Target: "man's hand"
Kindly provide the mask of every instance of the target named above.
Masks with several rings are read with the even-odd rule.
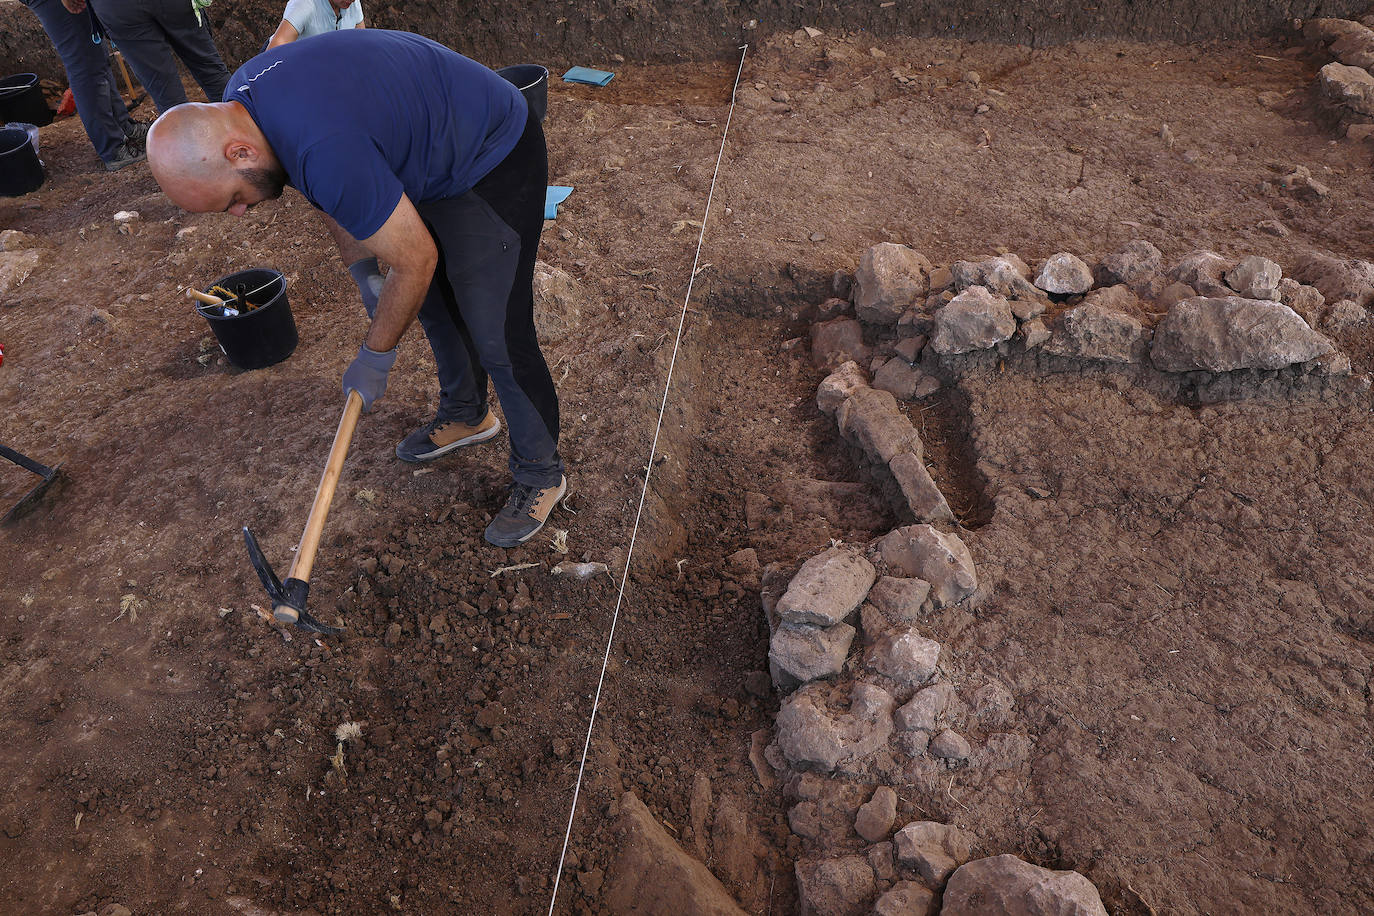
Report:
[[[78,14],[84,12],[87,6],[86,0],[62,0],[63,5],[71,14]]]
[[[369,319],[374,317],[383,285],[385,281],[380,272],[377,257],[367,257],[350,264],[348,270],[358,287]]]
[[[383,352],[373,351],[363,344],[358,354],[343,375],[342,384],[343,392],[346,398],[350,391],[357,391],[362,398],[364,412],[370,411],[375,401],[383,396],[386,389],[389,372],[395,361],[397,353],[395,349]]]

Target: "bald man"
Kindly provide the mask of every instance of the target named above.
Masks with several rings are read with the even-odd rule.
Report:
[[[175,204],[194,212],[222,211],[238,215],[294,186],[321,212],[360,291],[371,322],[358,354],[343,375],[343,392],[358,391],[368,410],[384,392],[400,338],[418,315],[434,354],[440,386],[438,414],[396,446],[399,458],[424,462],[496,436],[501,426],[487,404],[488,379],[496,391],[509,429],[513,483],[506,503],[486,528],[485,539],[498,546],[513,547],[537,534],[568,487],[558,447],[559,415],[556,391],[534,330],[532,280],[547,181],[547,154],[541,127],[517,89],[492,71],[434,42],[408,33],[363,29],[329,33],[260,53],[233,75],[221,103],[181,105],[162,114],[148,134],[148,162],[157,181]],[[383,281],[377,258],[391,265]]]

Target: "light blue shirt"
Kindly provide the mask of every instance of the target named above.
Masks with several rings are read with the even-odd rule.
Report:
[[[337,15],[329,0],[289,0],[282,17],[298,31],[299,39],[335,31],[355,28],[363,19],[361,0],[357,0]]]

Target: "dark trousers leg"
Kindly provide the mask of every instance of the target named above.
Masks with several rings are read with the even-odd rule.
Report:
[[[205,10],[202,14],[203,24],[199,24],[188,0],[147,0],[156,11],[159,24],[163,27],[172,48],[185,64],[193,77],[211,102],[221,102],[231,74],[221,57],[214,42]]]
[[[91,40],[90,18],[85,14],[72,14],[57,0],[26,0],[26,4],[36,13],[63,62],[79,116],[87,134],[101,159],[107,161],[114,159],[132,126],[126,107],[118,91],[105,44],[96,45]]]
[[[487,375],[500,400],[511,438],[511,472],[516,482],[540,487],[556,484],[565,471],[557,449],[559,423],[557,394],[534,332],[532,278],[542,220],[547,163],[542,131],[532,118],[517,148],[473,190],[457,198],[421,204],[418,208],[440,248],[443,262],[425,305],[431,309],[425,327],[442,373],[447,364],[455,396],[468,409],[484,401]],[[434,311],[441,302],[449,313],[446,325]]]

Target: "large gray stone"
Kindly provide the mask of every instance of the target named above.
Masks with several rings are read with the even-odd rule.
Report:
[[[1232,262],[1217,253],[1207,250],[1196,250],[1184,256],[1168,273],[1168,278],[1173,282],[1186,284],[1203,296],[1226,296],[1232,293],[1224,281],[1224,274],[1232,268]]]
[[[919,730],[931,732],[936,731],[942,717],[954,698],[954,689],[947,683],[942,681],[924,688],[916,693],[911,700],[898,709],[894,715],[894,720],[897,728],[903,730]]]
[[[857,551],[842,547],[833,547],[805,561],[776,605],[776,614],[786,623],[831,626],[842,622],[859,606],[876,578],[876,572],[872,564]]]
[[[893,840],[896,861],[902,866],[913,869],[934,886],[939,887],[957,867],[968,861],[973,845],[973,836],[954,826],[931,821],[922,821],[909,824],[898,831]]]
[[[922,384],[928,377],[923,371],[916,367],[908,360],[900,356],[895,356],[883,363],[874,374],[873,387],[890,393],[900,400],[913,400]]]
[[[871,388],[857,390],[843,402],[835,416],[841,434],[859,446],[875,463],[885,465],[900,453],[911,452],[920,457],[923,453],[923,446],[919,434],[900,409],[894,396],[889,392]]]
[[[1304,363],[1332,352],[1334,348],[1330,340],[1310,328],[1292,309],[1279,303],[1230,297],[1222,298],[1199,297],[1178,302],[1156,328],[1150,356],[1158,369],[1169,371],[1259,369],[1278,369],[1297,363]]]
[[[824,627],[802,624],[783,623],[775,630],[770,641],[769,662],[774,682],[780,689],[791,689],[799,684],[838,674],[843,668],[851,644],[856,634],[855,628],[845,623]]]
[[[994,294],[983,286],[970,286],[934,314],[934,331],[929,344],[935,352],[944,355],[960,354],[988,348],[1008,339],[1016,332],[1017,324],[1006,298]]]
[[[850,709],[833,713],[830,707],[831,693],[823,683],[808,684],[790,695],[779,710],[775,723],[779,750],[790,765],[800,771],[812,770],[829,773],[846,764],[863,759],[885,745],[893,730],[892,711],[895,704],[890,694],[878,687],[857,681],[850,689]]]
[[[1374,302],[1374,263],[1365,260],[1337,257],[1316,252],[1308,252],[1298,258],[1290,274],[1295,280],[1316,288],[1326,301],[1351,300],[1364,307],[1370,307]]]
[[[1074,871],[1053,871],[1029,864],[1010,854],[971,861],[959,868],[949,880],[943,896],[942,916],[1107,916],[1107,912],[1096,889],[1086,877]]]
[[[957,261],[950,267],[952,283],[955,289],[961,292],[975,286],[980,286],[999,296],[1036,299],[1043,297],[1043,292],[1037,289],[1028,279],[1029,273],[1023,262],[1013,256],[997,256],[977,262]]]
[[[896,817],[897,803],[897,795],[891,787],[880,786],[875,791],[870,800],[861,806],[855,817],[855,831],[869,843],[876,843],[885,839]]]
[[[953,514],[945,498],[934,481],[921,458],[907,451],[895,457],[889,463],[889,468],[900,489],[907,506],[916,520],[922,522],[953,521]]]
[[[1162,254],[1156,246],[1146,240],[1131,240],[1119,251],[1105,257],[1098,267],[1098,281],[1100,285],[1107,286],[1122,284],[1133,286],[1146,282],[1159,273],[1162,263]]]
[[[536,305],[535,320],[539,341],[553,342],[561,340],[578,331],[584,322],[584,314],[587,309],[587,296],[577,281],[565,271],[541,261],[536,261],[534,271],[532,285]]]
[[[1093,273],[1087,264],[1071,253],[1062,252],[1053,255],[1047,259],[1034,283],[1036,287],[1049,293],[1061,295],[1073,295],[1087,293],[1093,286]]]
[[[1309,41],[1325,44],[1329,44],[1366,28],[1360,22],[1344,19],[1319,17],[1304,20],[1302,27],[1303,37]]]
[[[834,415],[846,399],[860,389],[868,387],[867,378],[862,368],[855,362],[851,360],[840,365],[819,384],[817,395],[817,407],[825,414]]]
[[[911,622],[918,618],[930,592],[930,584],[922,579],[890,576],[880,576],[870,589],[866,601],[876,607],[888,620],[896,622]]]
[[[831,858],[803,859],[797,861],[795,871],[801,916],[866,916],[877,890],[876,879],[866,857],[853,855]]]
[[[1374,114],[1374,78],[1365,69],[1336,62],[1332,62],[1322,67],[1318,75],[1319,81],[1323,95],[1335,104],[1343,106],[1359,114],[1368,116]]]
[[[942,648],[939,643],[922,636],[911,627],[885,634],[870,646],[865,654],[864,663],[866,667],[887,677],[904,687],[914,687],[925,683],[934,675]]]
[[[1374,66],[1374,32],[1358,23],[1352,23],[1355,27],[1333,41],[1330,49],[1340,62],[1349,66],[1368,70]]]
[[[966,546],[957,536],[940,532],[928,525],[913,525],[896,529],[879,540],[879,547],[884,562],[910,576],[928,581],[931,586],[930,600],[935,608],[954,604],[971,594],[977,587],[977,579],[972,558]]]
[[[609,912],[643,914],[647,916],[744,916],[744,912],[707,868],[680,848],[634,793],[625,793],[620,804],[620,815],[614,826],[619,840],[617,855],[608,872],[604,902]]]
[[[874,907],[874,916],[931,916],[938,912],[934,892],[917,881],[898,881],[879,898]]]
[[[1282,269],[1276,262],[1259,256],[1244,257],[1234,269],[1225,274],[1225,279],[1229,286],[1243,298],[1274,301],[1280,300],[1279,285],[1282,279]]]
[[[1279,284],[1280,301],[1294,310],[1305,322],[1314,327],[1318,324],[1325,298],[1319,290],[1312,286],[1300,283],[1292,278],[1283,278]]]
[[[1146,332],[1142,323],[1130,315],[1105,306],[1091,298],[1061,315],[1051,339],[1042,346],[1046,352],[1062,356],[1127,364],[1140,362],[1147,349]]]
[[[909,247],[893,243],[880,243],[869,248],[863,256],[855,276],[854,298],[856,315],[861,320],[872,324],[894,325],[907,308],[926,294],[931,266],[926,258]]]
[[[818,367],[832,369],[848,361],[867,363],[871,350],[863,341],[861,324],[856,319],[841,317],[813,325],[811,329],[812,361]]]

